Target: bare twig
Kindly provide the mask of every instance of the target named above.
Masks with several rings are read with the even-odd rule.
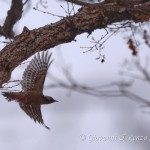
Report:
[[[46,14],[47,14],[58,17],[63,18],[64,16],[57,15],[52,13],[43,11],[38,9],[38,8],[33,7],[33,9],[43,13]]]
[[[16,87],[21,84],[21,80],[11,80],[13,81],[9,81],[2,86],[1,90],[11,89],[12,88]],[[16,83],[16,82],[18,83],[11,86],[6,86],[9,85],[11,83]]]

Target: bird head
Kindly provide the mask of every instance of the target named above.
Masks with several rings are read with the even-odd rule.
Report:
[[[46,101],[45,100],[46,104],[55,103],[53,102],[58,102],[58,101],[53,99],[52,97],[48,96],[44,96],[44,97]]]

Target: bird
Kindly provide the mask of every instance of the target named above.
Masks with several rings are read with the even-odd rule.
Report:
[[[43,51],[41,55],[40,55],[39,51],[30,62],[23,74],[22,80],[21,83],[22,91],[18,92],[2,92],[2,95],[9,101],[15,101],[19,103],[19,105],[24,112],[32,119],[36,122],[43,125],[46,129],[51,129],[47,126],[46,126],[42,117],[41,109],[41,105],[46,104],[50,104],[58,101],[49,96],[43,94],[43,89],[45,80],[48,70],[51,65],[53,61],[54,60],[51,60],[52,53],[50,54],[47,53],[49,52],[45,52]]]

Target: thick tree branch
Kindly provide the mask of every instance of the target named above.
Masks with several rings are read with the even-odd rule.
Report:
[[[0,34],[6,37],[7,39],[8,37],[11,38],[14,36],[13,29],[14,24],[21,18],[22,14],[23,5],[22,0],[12,0],[12,2],[10,10],[8,11],[6,19],[3,26],[4,27],[0,26]]]
[[[67,43],[73,41],[76,36],[86,32],[90,33],[96,29],[100,29],[104,28],[113,23],[118,22],[129,20],[133,20],[135,22],[140,22],[147,21],[150,17],[150,5],[142,4],[132,8],[130,7],[126,7],[118,5],[113,5],[91,4],[83,7],[73,16],[66,17],[59,21],[53,24],[47,25],[43,27],[36,29],[30,31],[25,27],[22,33],[14,38],[14,41],[5,47],[0,51],[0,85],[6,82],[10,79],[11,73],[20,63],[28,58],[35,53],[39,51],[45,50],[56,46],[63,43]]]

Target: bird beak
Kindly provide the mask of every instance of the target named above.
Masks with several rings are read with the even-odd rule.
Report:
[[[55,102],[59,102],[60,101],[54,100]]]

